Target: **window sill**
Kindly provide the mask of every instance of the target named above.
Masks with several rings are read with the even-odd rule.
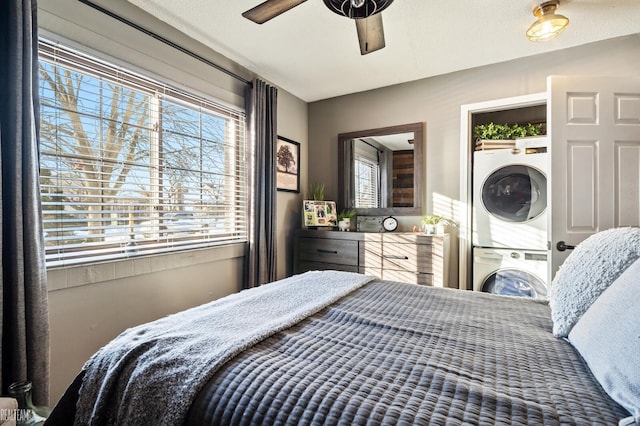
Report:
[[[74,287],[164,271],[199,264],[241,257],[245,255],[246,243],[237,243],[201,249],[187,250],[181,252],[143,256],[138,258],[51,268],[47,270],[47,283],[48,291],[60,290]]]

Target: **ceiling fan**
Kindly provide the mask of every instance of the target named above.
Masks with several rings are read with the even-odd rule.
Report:
[[[394,0],[323,0],[326,6],[335,13],[355,20],[360,47],[361,54],[365,55],[385,47],[385,43],[382,19],[380,12],[389,6]],[[305,2],[307,0],[267,0],[262,3],[243,13],[242,16],[256,23],[261,24]]]

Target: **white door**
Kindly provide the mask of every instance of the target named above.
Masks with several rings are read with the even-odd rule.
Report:
[[[551,193],[549,222],[551,278],[570,252],[570,248],[563,250],[563,246],[574,246],[596,232],[614,227],[627,226],[640,226],[640,78],[634,77],[624,78],[560,76],[551,76],[548,80],[547,126],[551,139]]]

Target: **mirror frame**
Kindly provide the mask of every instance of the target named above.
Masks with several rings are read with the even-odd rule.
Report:
[[[423,169],[425,165],[425,123],[420,122],[409,124],[338,134],[338,152],[339,156],[338,175],[339,202],[341,209],[355,208],[357,215],[395,215],[422,216],[424,179]],[[353,208],[351,191],[353,175],[352,159],[351,153],[346,142],[352,139],[373,136],[379,136],[410,132],[414,132],[414,175],[413,179],[414,189],[414,199],[413,207]]]

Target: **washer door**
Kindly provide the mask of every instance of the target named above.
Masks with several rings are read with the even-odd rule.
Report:
[[[505,268],[494,272],[485,279],[482,286],[482,291],[501,295],[525,297],[543,299],[547,299],[547,289],[543,282],[539,278],[532,274],[519,269],[509,268]]]
[[[536,168],[524,165],[509,165],[496,170],[488,176],[482,187],[481,199],[486,210],[492,215],[503,221],[512,222],[524,222],[533,219],[543,213],[547,206],[547,180],[544,174]]]

